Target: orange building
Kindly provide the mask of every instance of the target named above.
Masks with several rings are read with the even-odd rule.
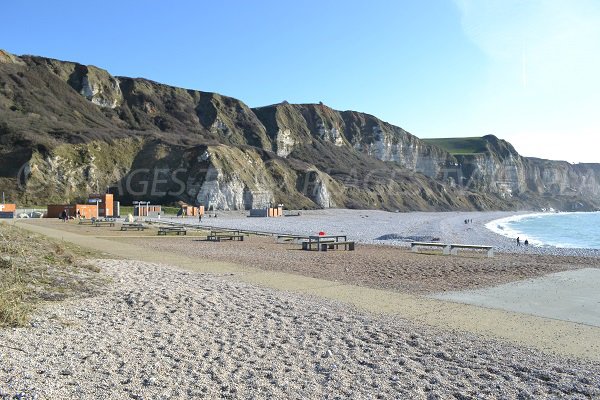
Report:
[[[283,216],[283,207],[284,206],[280,205],[277,207],[272,207],[268,208],[268,217],[279,217]]]
[[[276,207],[269,207],[262,209],[251,209],[250,212],[249,216],[252,217],[282,217],[283,215],[283,205],[279,205]]]
[[[14,218],[14,217],[16,210],[16,204],[11,204],[4,203],[0,204],[0,218]]]
[[[104,194],[89,194],[88,204],[98,204],[98,209],[99,217],[113,217],[114,203],[113,194],[106,193]]]
[[[12,204],[4,203],[5,204],[0,204],[0,211],[5,212],[15,212],[16,210],[16,204]]]
[[[204,206],[195,207],[187,204],[182,204],[181,207],[184,216],[195,216],[204,215]]]
[[[152,214],[157,214],[161,213],[161,206],[157,205],[135,204],[134,207],[134,216],[148,216]]]
[[[80,216],[87,219],[96,218],[98,213],[97,205],[93,204],[76,204],[72,205],[48,205],[47,208],[46,218],[60,218],[62,212],[66,210],[69,217],[78,217],[78,210]]]

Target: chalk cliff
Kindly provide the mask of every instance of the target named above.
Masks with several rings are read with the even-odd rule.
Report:
[[[125,202],[138,199],[166,202],[185,201],[220,209],[244,209],[282,202],[291,208],[349,207],[397,210],[512,209],[519,208],[593,209],[600,207],[600,166],[596,164],[578,164],[521,157],[509,143],[492,136],[477,137],[477,147],[467,152],[456,151],[445,142],[422,140],[400,128],[365,113],[335,110],[323,104],[290,104],[286,102],[252,109],[239,100],[218,94],[172,87],[144,79],[113,76],[101,68],[34,56],[16,56],[0,50],[0,186],[14,201],[31,205],[76,200],[91,191],[109,189]]]

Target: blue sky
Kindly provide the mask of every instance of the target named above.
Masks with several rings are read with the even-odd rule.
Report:
[[[2,5],[3,22],[0,26],[0,47],[16,54],[34,54],[100,66],[115,75],[143,77],[172,85],[221,93],[239,98],[252,107],[286,101],[297,103],[322,101],[336,109],[368,112],[422,137],[479,136],[492,133],[511,142],[524,155],[567,160],[573,162],[600,162],[597,150],[600,131],[600,2],[592,0],[437,0],[415,1],[387,0],[362,1],[348,0],[312,1],[189,1],[167,2],[134,0],[117,2],[45,1],[9,2]]]

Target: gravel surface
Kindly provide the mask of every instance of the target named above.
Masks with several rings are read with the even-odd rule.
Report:
[[[28,328],[0,330],[0,398],[45,398],[49,399],[142,398],[412,398],[421,399],[470,398],[600,398],[600,367],[594,364],[560,359],[504,343],[484,340],[470,335],[445,333],[389,317],[374,317],[340,304],[235,282],[227,278],[204,275],[136,261],[97,260],[97,264],[114,282],[105,293],[95,297],[51,304],[37,314]]]
[[[514,253],[600,257],[600,250],[526,246],[517,247],[513,239],[497,234],[484,227],[488,222],[518,214],[524,214],[528,212],[421,212],[399,213],[371,210],[327,209],[329,210],[318,210],[300,211],[301,216],[294,216],[278,218],[249,218],[246,211],[217,212],[217,218],[204,216],[201,225],[283,233],[305,234],[316,234],[321,231],[332,234],[347,234],[351,240],[355,240],[362,243],[407,246],[411,241],[430,240],[437,237],[442,242],[488,245],[494,246],[497,251]],[[167,218],[172,221],[198,225],[197,219]],[[464,220],[472,220],[472,223],[465,224]]]
[[[269,271],[280,271],[361,286],[389,289],[416,294],[425,294],[457,290],[481,288],[524,279],[539,277],[556,272],[592,267],[596,267],[599,263],[597,258],[504,253],[488,259],[483,252],[461,251],[458,256],[441,256],[441,250],[434,249],[435,254],[415,254],[403,247],[391,246],[357,245],[356,251],[330,251],[326,252],[302,251],[299,244],[276,244],[272,237],[249,236],[242,242],[235,241],[209,242],[194,238],[171,237],[158,239],[138,238],[120,238],[114,240],[134,244],[142,248],[209,260],[230,262]]]

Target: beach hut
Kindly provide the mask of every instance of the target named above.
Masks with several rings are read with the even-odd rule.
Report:
[[[98,209],[98,217],[110,217],[114,216],[114,203],[113,194],[107,193],[102,194],[90,194],[88,198],[88,203],[97,205]]]
[[[0,205],[0,218],[4,219],[9,218],[14,218],[15,216],[16,208],[16,204],[3,203],[1,204]]]
[[[75,218],[79,216],[83,218],[89,219],[98,217],[98,207],[94,204],[53,204],[47,206],[46,218],[60,218],[63,211],[67,212],[68,217],[72,217]]]
[[[161,214],[162,210],[160,205],[152,205],[147,202],[139,201],[141,202],[134,202],[134,216],[141,217],[146,217],[144,216],[152,217],[156,217]]]
[[[283,216],[283,206],[284,205],[280,204],[276,207],[268,207],[260,209],[251,209],[249,215],[251,217],[279,217]]]
[[[182,216],[189,216],[196,217],[202,215],[203,217],[204,213],[204,206],[202,206],[196,207],[185,203],[181,203],[180,206],[180,212]]]

